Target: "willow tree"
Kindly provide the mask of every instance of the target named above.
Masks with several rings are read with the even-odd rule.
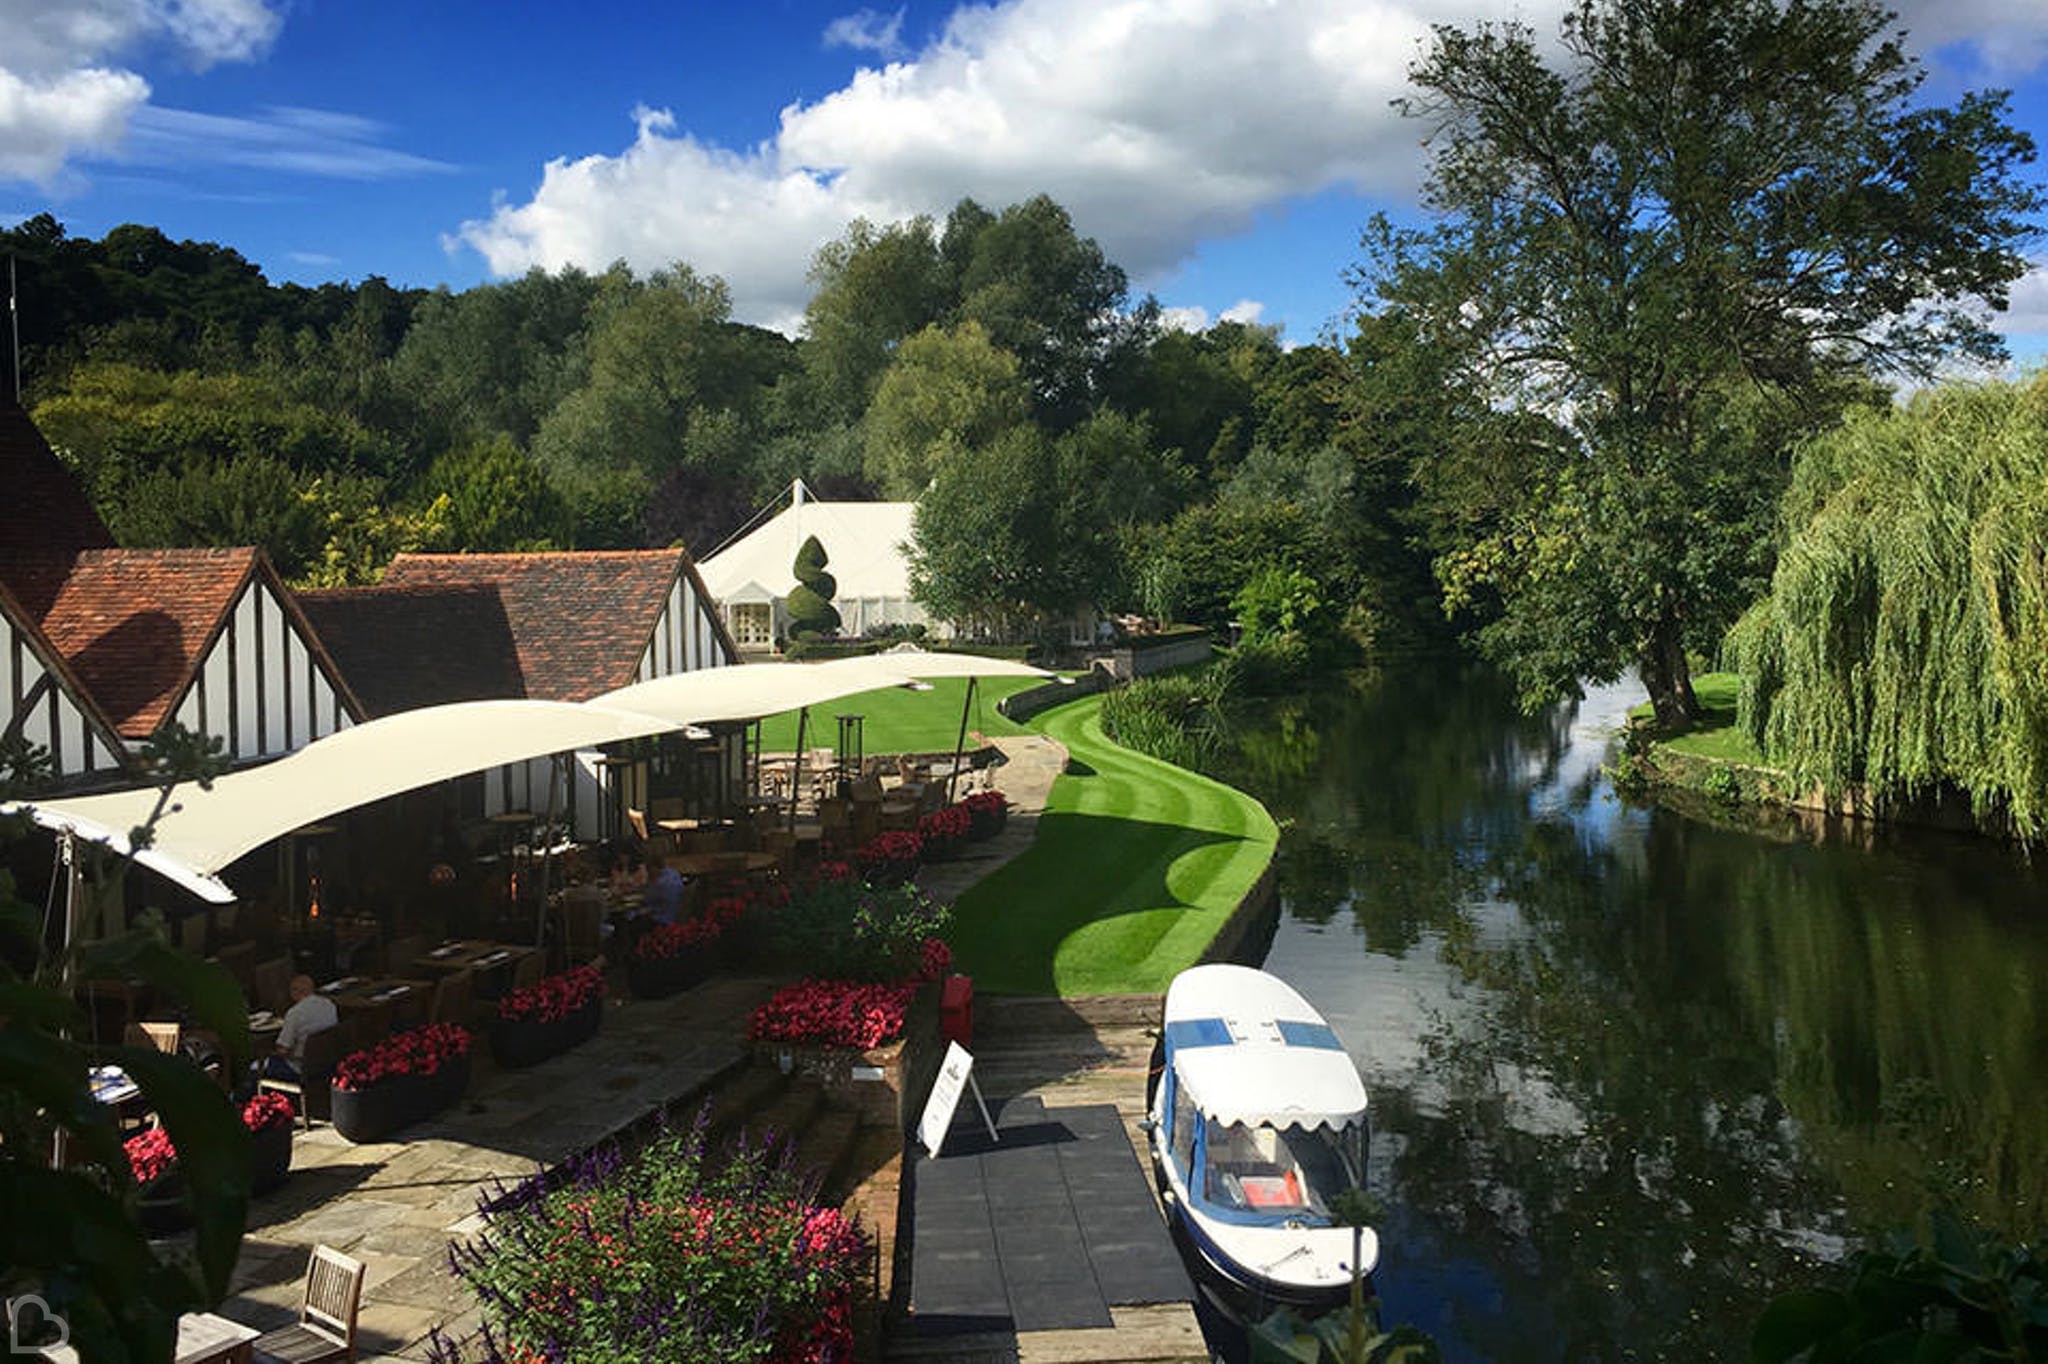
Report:
[[[1761,748],[1800,782],[1838,795],[1856,787],[1881,800],[1911,797],[1945,786],[1967,791],[1980,815],[2004,811],[2022,836],[2037,836],[2048,813],[2048,423],[2048,375],[2024,387],[1949,388],[1920,394],[1905,410],[1859,413],[1801,454],[1784,505],[1784,544],[1769,595],[1745,616],[1730,641],[1745,678],[1739,717]]]
[[[2018,249],[2041,197],[2016,177],[2034,146],[2006,122],[2003,94],[1970,94],[1948,109],[1919,103],[1920,68],[1873,0],[1579,0],[1565,18],[1556,66],[1532,30],[1519,25],[1441,28],[1411,76],[1419,92],[1406,111],[1429,122],[1435,151],[1425,199],[1437,222],[1421,230],[1378,223],[1367,236],[1367,310],[1400,310],[1453,356],[1494,408],[1544,414],[1560,438],[1505,447],[1498,458],[1527,464],[1484,542],[1447,557],[1453,594],[1494,596],[1500,611],[1480,642],[1514,673],[1531,703],[1637,665],[1665,724],[1696,716],[1686,653],[1711,647],[1767,577],[1770,519],[1794,440],[1833,421],[1843,397],[1874,375],[1929,375],[1945,358],[2002,353],[1982,314],[2027,267]]]

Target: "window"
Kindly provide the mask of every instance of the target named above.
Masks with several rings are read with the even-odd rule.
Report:
[[[1188,1095],[1174,1073],[1170,1072],[1165,1080],[1173,1087],[1173,1097],[1171,1127],[1171,1147],[1173,1163],[1183,1172],[1192,1190],[1194,1175],[1192,1157],[1194,1136],[1200,1120]]]
[[[772,645],[772,609],[769,603],[736,603],[730,607],[730,624],[735,641],[741,648],[764,648]]]
[[[1270,1125],[1219,1124],[1212,1119],[1207,1123],[1204,1196],[1219,1206],[1255,1214],[1328,1221],[1330,1202],[1345,1189],[1360,1183],[1363,1177],[1363,1129],[1353,1125],[1335,1133],[1329,1129],[1277,1128]]]

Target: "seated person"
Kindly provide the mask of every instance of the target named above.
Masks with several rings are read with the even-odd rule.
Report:
[[[644,892],[648,877],[646,869],[641,859],[629,845],[622,843],[607,850],[605,856],[608,887],[614,898],[622,898]]]
[[[680,919],[687,883],[679,872],[667,866],[659,856],[650,854],[643,860],[646,879],[643,903],[645,917],[656,924],[671,924]]]
[[[277,1037],[273,1054],[257,1063],[257,1076],[294,1080],[301,1079],[306,1039],[313,1034],[335,1027],[339,1021],[337,1008],[331,1000],[317,993],[309,976],[301,974],[293,977],[289,987],[292,1003],[283,1018],[283,1025]]]

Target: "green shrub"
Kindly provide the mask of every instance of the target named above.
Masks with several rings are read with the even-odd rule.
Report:
[[[1732,767],[1717,763],[1710,768],[1700,781],[1700,789],[1715,800],[1727,805],[1739,804],[1744,797],[1740,780]]]
[[[849,877],[822,881],[793,895],[788,904],[776,911],[770,938],[777,954],[813,976],[864,982],[894,982],[918,971],[924,942],[929,938],[945,938],[951,912],[911,884],[877,890]]]
[[[786,606],[790,620],[790,634],[799,640],[835,635],[841,627],[841,617],[831,602],[836,593],[836,581],[826,569],[827,554],[816,536],[811,536],[801,545],[791,569],[798,582],[787,598]]]
[[[1214,706],[1222,699],[1221,685],[1235,674],[1227,671],[1205,669],[1140,678],[1105,695],[1100,714],[1105,734],[1121,746],[1184,767],[1197,767],[1214,741],[1211,720]]]

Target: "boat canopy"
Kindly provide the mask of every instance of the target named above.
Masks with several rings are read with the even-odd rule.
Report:
[[[1181,972],[1168,991],[1165,1007],[1165,1034],[1177,1080],[1194,1107],[1220,1123],[1338,1129],[1363,1121],[1368,1099],[1355,1065],[1332,1030],[1294,989],[1264,972],[1234,965],[1207,965]]]

